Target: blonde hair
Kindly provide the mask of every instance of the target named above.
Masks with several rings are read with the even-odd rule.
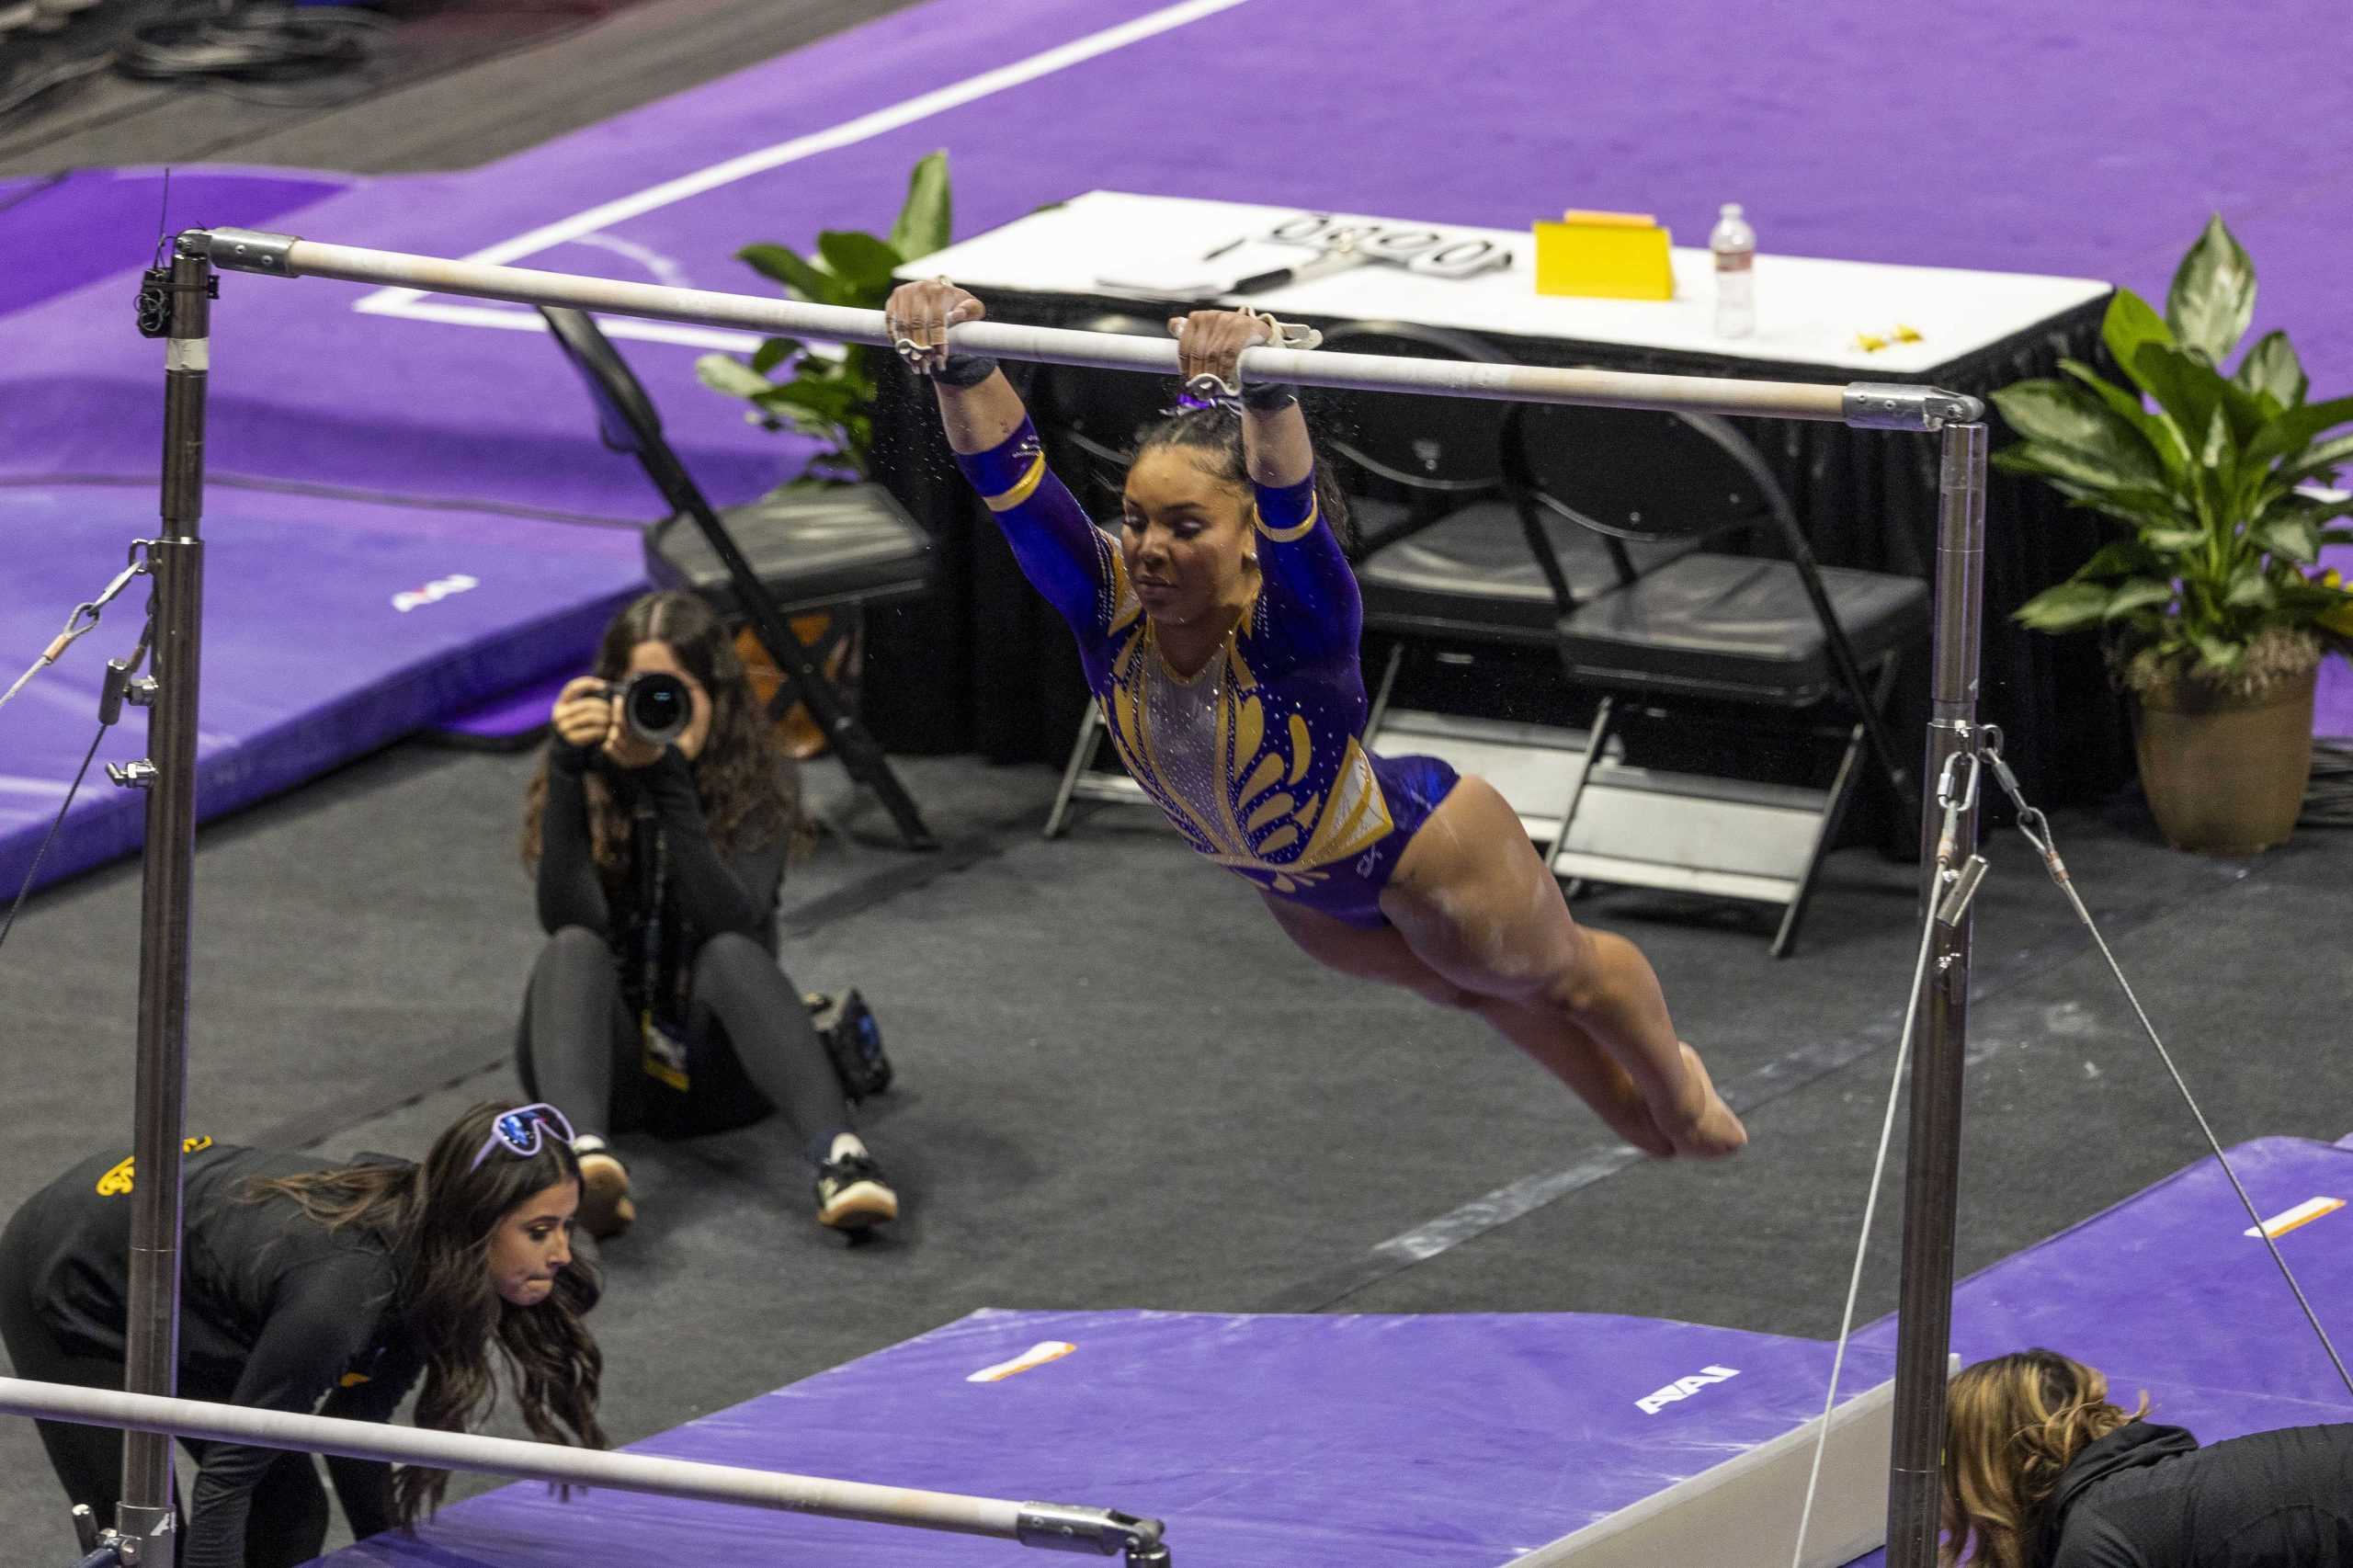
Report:
[[[2034,1568],[2039,1534],[2063,1470],[2085,1447],[2148,1413],[2146,1393],[2130,1413],[2109,1401],[2107,1379],[2097,1370],[2046,1349],[2033,1349],[1973,1364],[1958,1374],[1950,1386],[1943,1482],[1943,1568],[1968,1561],[1978,1568]]]

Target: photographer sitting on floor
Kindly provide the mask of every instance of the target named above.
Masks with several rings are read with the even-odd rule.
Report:
[[[804,833],[794,761],[772,738],[723,624],[695,595],[663,591],[635,600],[608,626],[592,675],[567,683],[553,708],[554,734],[529,795],[523,854],[536,869],[540,921],[551,938],[533,969],[518,1040],[519,1069],[531,1093],[561,1107],[580,1130],[584,1226],[601,1237],[624,1229],[635,1217],[625,1167],[596,1130],[696,1133],[740,1126],[779,1108],[803,1139],[815,1167],[818,1221],[848,1232],[896,1218],[899,1199],[849,1121],[848,1095],[874,1092],[889,1080],[877,1033],[858,1008],[821,1039],[807,1004],[778,964],[777,900],[789,852]]]

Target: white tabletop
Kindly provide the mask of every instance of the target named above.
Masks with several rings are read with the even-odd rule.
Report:
[[[1511,267],[1461,280],[1417,276],[1392,265],[1372,264],[1252,293],[1246,302],[1279,314],[1357,320],[1396,320],[1471,332],[1616,345],[1897,375],[1922,375],[2108,293],[2111,285],[2096,280],[1760,255],[1756,259],[1757,330],[1745,338],[1714,335],[1712,259],[1705,249],[1677,246],[1671,255],[1677,292],[1671,301],[1638,301],[1538,295],[1531,233],[1447,227],[1448,233],[1488,237],[1512,247]],[[1102,297],[1123,293],[1241,303],[1219,291],[1238,276],[1304,259],[1307,251],[1256,242],[1207,259],[1239,237],[1262,235],[1296,210],[1095,190],[926,256],[901,270],[907,278],[946,275],[986,299],[990,290]],[[1918,332],[1919,342],[1895,341],[1899,325]],[[1888,341],[1883,349],[1866,348],[1864,334]],[[1402,222],[1345,213],[1346,220]],[[1120,278],[1150,286],[1122,290]]]

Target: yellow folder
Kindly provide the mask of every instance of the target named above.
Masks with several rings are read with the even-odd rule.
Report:
[[[1646,300],[1668,300],[1674,296],[1669,233],[1650,215],[1571,210],[1561,222],[1538,221],[1534,225],[1536,290],[1541,294]]]

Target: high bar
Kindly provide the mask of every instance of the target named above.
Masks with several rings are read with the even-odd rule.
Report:
[[[463,1433],[455,1433],[0,1377],[0,1414],[5,1414],[582,1486],[636,1492],[1015,1540],[1027,1545],[1112,1554],[1133,1546],[1158,1546],[1161,1522],[1099,1508],[999,1500]]]
[[[1240,363],[1248,379],[1346,390],[1387,391],[1506,401],[1779,417],[1923,431],[1983,418],[1983,403],[1976,398],[1911,384],[1787,382],[1263,348],[1246,349]],[[696,324],[731,326],[775,335],[889,347],[881,312],[483,264],[311,241],[290,235],[225,227],[181,233],[177,248],[224,269],[278,277],[315,277]],[[949,343],[960,351],[1083,368],[1178,374],[1175,340],[981,321],[952,327]]]

